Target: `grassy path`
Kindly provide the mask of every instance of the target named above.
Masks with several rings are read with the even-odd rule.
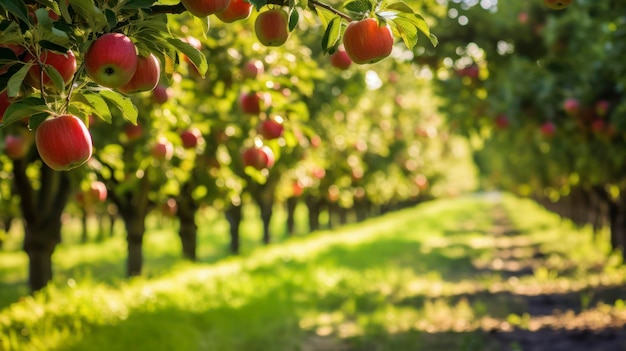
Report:
[[[89,280],[57,284],[35,298],[26,298],[0,311],[0,351],[19,350],[134,350],[302,351],[377,350],[576,350],[624,350],[626,317],[625,292],[626,270],[617,257],[606,255],[606,246],[594,243],[590,231],[577,229],[529,201],[508,196],[480,195],[432,202],[330,232],[322,232],[260,249],[245,257],[229,258],[212,264],[182,265],[157,278],[141,278],[114,287]]]

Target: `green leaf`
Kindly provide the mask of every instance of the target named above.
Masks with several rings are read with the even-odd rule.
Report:
[[[99,8],[95,6],[93,0],[68,0],[73,10],[75,10],[80,16],[84,18],[88,25],[93,32],[100,32],[107,24],[107,19],[105,15]]]
[[[153,0],[128,0],[124,5],[121,10],[134,9],[145,9],[150,7],[157,1]]]
[[[28,14],[28,10],[24,1],[20,0],[3,0],[0,4],[9,12],[16,16],[19,19],[26,23],[30,22],[29,21]]]
[[[38,97],[27,97],[27,98],[11,103],[5,112],[3,119],[3,127],[10,125],[21,120],[26,117],[29,117],[36,114],[48,111],[49,109],[48,107],[42,99]]]
[[[406,19],[402,17],[398,17],[392,21],[395,25],[395,28],[398,33],[407,47],[407,48],[412,49],[416,44],[418,40],[418,36],[417,35],[418,31],[415,25],[411,21]]]
[[[42,48],[64,54],[68,53],[68,49],[65,47],[46,40],[43,40],[38,43]]]
[[[7,84],[7,95],[10,97],[15,97],[19,94],[20,87],[24,79],[28,73],[31,67],[31,64],[24,64],[16,73],[12,75]]]
[[[344,8],[349,11],[360,13],[369,12],[373,10],[373,7],[371,2],[366,0],[350,0],[344,3]]]
[[[405,3],[403,2],[398,2],[387,5],[384,10],[390,9],[395,10],[399,12],[409,13],[414,14],[414,12],[412,8]]]
[[[330,11],[323,8],[315,7],[315,11],[318,17],[321,21],[324,27],[327,27],[330,21],[336,17],[338,16],[334,13]]]
[[[293,31],[297,25],[299,20],[299,15],[298,11],[294,8],[291,8],[290,14],[289,15],[289,19],[288,28],[289,32]]]
[[[248,0],[248,2],[249,2],[255,7],[257,11],[261,9],[263,7],[267,5],[267,0]]]
[[[103,120],[108,123],[112,123],[112,116],[109,108],[106,102],[103,97],[96,93],[88,92],[86,93],[78,93],[74,95],[72,102],[81,102],[87,105],[91,108],[93,114],[97,116]]]
[[[116,92],[109,90],[103,90],[98,93],[103,97],[109,106],[113,105],[115,107],[123,114],[123,118],[134,124],[137,124],[138,111],[136,107],[130,99]]]
[[[58,92],[59,91],[64,91],[65,87],[65,83],[63,78],[56,68],[51,65],[43,65],[43,70],[50,78],[54,85]]]
[[[335,47],[336,43],[340,40],[341,28],[341,19],[339,16],[335,16],[329,23],[326,29],[322,38],[322,49],[326,54],[330,49]]]
[[[198,70],[203,78],[208,68],[206,57],[197,49],[188,43],[176,38],[168,38],[167,41],[169,43],[175,48],[189,58],[194,65]]]

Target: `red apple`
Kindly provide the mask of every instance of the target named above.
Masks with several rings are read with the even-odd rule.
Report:
[[[141,138],[143,134],[143,128],[139,125],[138,125],[129,124],[124,127],[124,132],[128,140],[132,142]]]
[[[4,91],[0,92],[0,120],[1,122],[3,118],[6,111],[6,110],[11,103],[8,96],[7,90],[5,89]]]
[[[591,126],[592,130],[597,133],[604,131],[606,125],[605,121],[599,118],[592,120]]]
[[[172,159],[174,152],[174,148],[172,143],[168,140],[164,138],[159,138],[157,142],[152,146],[151,153],[154,158],[160,161],[168,161]]]
[[[183,146],[186,149],[194,149],[197,145],[201,143],[202,139],[202,134],[199,129],[193,127],[186,130],[182,131],[180,135]]]
[[[333,66],[341,70],[346,70],[349,68],[352,63],[352,61],[349,56],[345,50],[341,45],[334,53],[330,55],[330,61],[332,65]]]
[[[563,109],[568,115],[573,117],[574,116],[578,115],[578,114],[580,110],[580,103],[578,99],[574,98],[567,98],[563,103]]]
[[[610,108],[610,103],[606,100],[600,100],[596,102],[595,109],[596,114],[600,117],[605,117],[608,112]]]
[[[72,79],[77,70],[77,63],[74,53],[70,50],[65,55],[48,50],[44,50],[39,56],[39,60],[42,64],[51,66],[59,72],[66,86]],[[28,76],[28,83],[35,88],[39,88],[39,84],[42,70],[40,66],[36,63],[33,55],[29,53],[25,56],[25,62],[34,62],[34,64],[29,71]],[[47,87],[54,87],[54,84],[48,75],[44,73],[43,76],[43,84]]]
[[[178,210],[177,202],[176,199],[172,198],[168,198],[161,206],[161,213],[167,217],[171,217],[175,216]]]
[[[501,114],[496,117],[496,126],[500,129],[506,129],[510,124],[510,122],[508,118],[505,114]]]
[[[541,125],[540,130],[541,134],[545,137],[553,137],[556,132],[556,127],[552,122],[548,121]]]
[[[121,93],[130,94],[153,90],[157,85],[159,81],[161,69],[159,61],[155,55],[151,54],[147,57],[137,55],[137,68],[130,81],[118,89]]]
[[[58,171],[66,171],[77,167],[89,160],[92,154],[92,138],[87,128],[82,120],[75,116],[67,114],[48,119],[41,123],[37,128],[35,134],[35,143],[41,159],[51,168]]]
[[[325,169],[320,167],[316,167],[318,168],[313,169],[312,174],[315,178],[319,179],[323,179],[325,177],[326,173]]]
[[[287,40],[289,36],[288,25],[288,13],[281,8],[272,8],[259,14],[255,21],[255,31],[257,38],[262,45],[270,47],[283,45]]]
[[[373,63],[377,62],[389,56],[392,50],[394,40],[391,29],[388,25],[379,22],[373,18],[366,18],[362,20],[350,22],[346,28],[343,38],[343,44],[348,55],[352,61],[358,64]]]
[[[253,8],[252,4],[245,0],[230,0],[230,3],[227,8],[223,11],[216,14],[216,16],[222,21],[226,23],[231,23],[240,20],[247,19],[251,14]]]
[[[253,114],[259,114],[264,107],[271,104],[271,100],[268,95],[258,92],[248,92],[240,95],[239,101],[241,109],[244,113]]]
[[[5,152],[8,157],[13,160],[22,159],[26,155],[28,151],[30,146],[28,142],[25,137],[21,135],[16,135],[10,134],[5,137]]]
[[[182,0],[182,4],[188,12],[197,17],[204,17],[221,12],[227,9],[231,0]]]
[[[107,199],[108,193],[106,185],[103,182],[99,181],[94,181],[90,184],[89,193],[88,191],[89,197],[89,198],[97,202],[103,202]]]
[[[262,61],[255,59],[248,61],[244,66],[242,72],[243,77],[245,78],[252,79],[256,79],[260,74],[261,76],[264,72],[264,65]]]
[[[475,79],[479,77],[479,72],[480,72],[479,68],[476,64],[472,64],[470,65],[465,67],[457,70],[456,71],[457,76],[462,77],[468,77],[472,79]]]
[[[152,94],[152,101],[158,104],[162,104],[166,103],[169,99],[170,95],[170,91],[169,90],[166,86],[160,84],[156,84],[158,85],[153,89]]]
[[[521,24],[525,24],[528,22],[529,18],[529,16],[527,12],[521,11],[523,12],[518,13],[518,17],[517,18],[519,23]]]
[[[242,154],[242,160],[245,167],[250,166],[256,169],[261,170],[267,168],[271,168],[274,164],[275,160],[273,151],[267,146],[263,146],[259,147],[256,146],[245,149]]]
[[[281,137],[284,131],[284,127],[281,121],[274,119],[265,119],[260,122],[257,128],[258,132],[263,136],[263,138],[268,140],[275,139]]]
[[[96,83],[109,88],[120,88],[129,82],[133,77],[137,68],[137,52],[134,44],[126,35],[119,33],[106,33],[92,42],[85,55],[84,59],[85,69],[88,76]]]

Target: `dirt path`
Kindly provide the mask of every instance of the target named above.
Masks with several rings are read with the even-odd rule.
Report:
[[[609,287],[591,290],[575,291],[543,291],[533,288],[521,287],[510,293],[509,298],[524,302],[526,306],[526,318],[522,327],[513,327],[507,322],[495,322],[485,328],[489,339],[499,345],[501,350],[514,351],[521,350],[530,351],[626,351],[626,312],[617,312],[602,308],[598,303],[614,304],[617,299],[626,299],[626,287]],[[540,246],[527,242],[519,232],[514,230],[503,209],[498,208],[494,213],[495,218],[493,234],[503,245],[496,245],[495,259],[484,268],[499,273],[506,277],[521,277],[532,274],[546,265],[546,254],[542,252]],[[583,309],[583,303],[591,308]]]

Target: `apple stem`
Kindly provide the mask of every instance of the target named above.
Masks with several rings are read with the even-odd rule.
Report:
[[[320,7],[334,13],[349,22],[354,21],[351,17],[344,13],[327,4],[319,2],[318,0],[309,0],[309,4],[311,4],[313,8],[318,7]]]
[[[65,102],[62,107],[62,113],[65,113],[68,109],[71,99],[72,94],[74,89],[77,78],[81,75],[84,68],[84,62],[81,62],[81,63],[74,75],[70,84],[65,101]]]

